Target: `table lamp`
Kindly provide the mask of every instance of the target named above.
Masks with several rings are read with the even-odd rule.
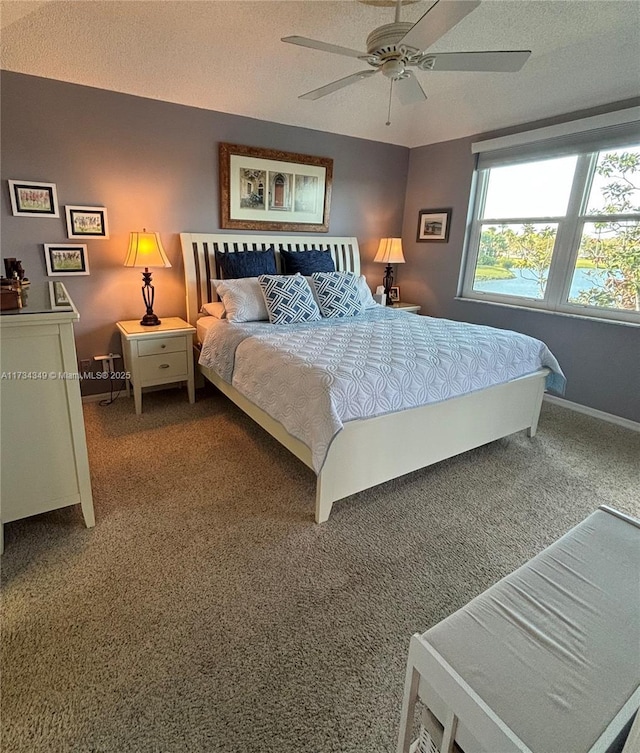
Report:
[[[159,233],[153,232],[147,232],[145,228],[142,232],[131,232],[128,253],[124,263],[128,267],[144,267],[143,278],[142,296],[146,307],[146,313],[139,323],[145,326],[156,326],[162,323],[153,312],[154,295],[155,291],[152,283],[152,274],[148,268],[153,267],[172,267],[163,248]]]
[[[402,248],[402,242],[401,238],[381,238],[377,253],[373,262],[386,263],[385,273],[383,279],[384,291],[386,295],[386,301],[387,305],[392,305],[390,291],[394,281],[392,264],[405,263]]]

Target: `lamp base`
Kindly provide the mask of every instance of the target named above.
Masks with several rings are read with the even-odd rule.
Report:
[[[161,324],[161,320],[159,320],[155,313],[150,313],[152,314],[147,314],[141,319],[140,324],[144,326],[156,326]]]

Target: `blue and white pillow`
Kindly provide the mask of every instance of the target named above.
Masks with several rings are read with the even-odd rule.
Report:
[[[327,318],[348,317],[359,314],[363,309],[361,296],[356,277],[352,272],[317,272],[312,275],[312,280],[322,316]]]
[[[290,324],[294,323],[319,320],[321,317],[311,289],[306,279],[299,275],[288,276],[272,275],[263,275],[258,278],[263,293],[270,322],[274,324]]]

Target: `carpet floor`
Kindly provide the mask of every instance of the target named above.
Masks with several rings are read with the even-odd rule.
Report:
[[[110,406],[84,406],[97,522],[94,530],[84,528],[79,506],[7,524],[2,570],[2,750],[17,753],[390,753],[395,747],[408,642],[411,634],[428,628],[545,547],[603,503],[640,516],[640,435],[545,403],[538,435],[533,441],[521,433],[335,503],[329,522],[318,527],[313,521],[315,476],[217,392],[206,392],[190,407],[181,390],[145,395],[143,415],[136,417],[130,400],[120,399]]]

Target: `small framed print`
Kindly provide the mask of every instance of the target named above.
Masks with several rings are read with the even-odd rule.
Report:
[[[51,307],[55,309],[64,309],[68,310],[72,307],[63,283],[56,281],[49,281],[49,290],[51,303]]]
[[[399,286],[392,286],[390,289],[390,300],[395,303],[400,301],[400,291]]]
[[[89,269],[87,251],[87,246],[79,244],[44,244],[45,258],[47,273],[48,276],[90,275]]]
[[[417,242],[448,242],[450,224],[452,211],[449,207],[448,209],[420,210],[417,237]]]
[[[74,206],[66,205],[65,207],[67,230],[67,237],[70,239],[77,239],[92,238],[96,239],[109,237],[108,227],[107,212],[106,207],[94,207]]]
[[[8,180],[8,182],[13,216],[42,217],[59,218],[59,213],[56,188],[54,183],[49,183],[15,180]]]

